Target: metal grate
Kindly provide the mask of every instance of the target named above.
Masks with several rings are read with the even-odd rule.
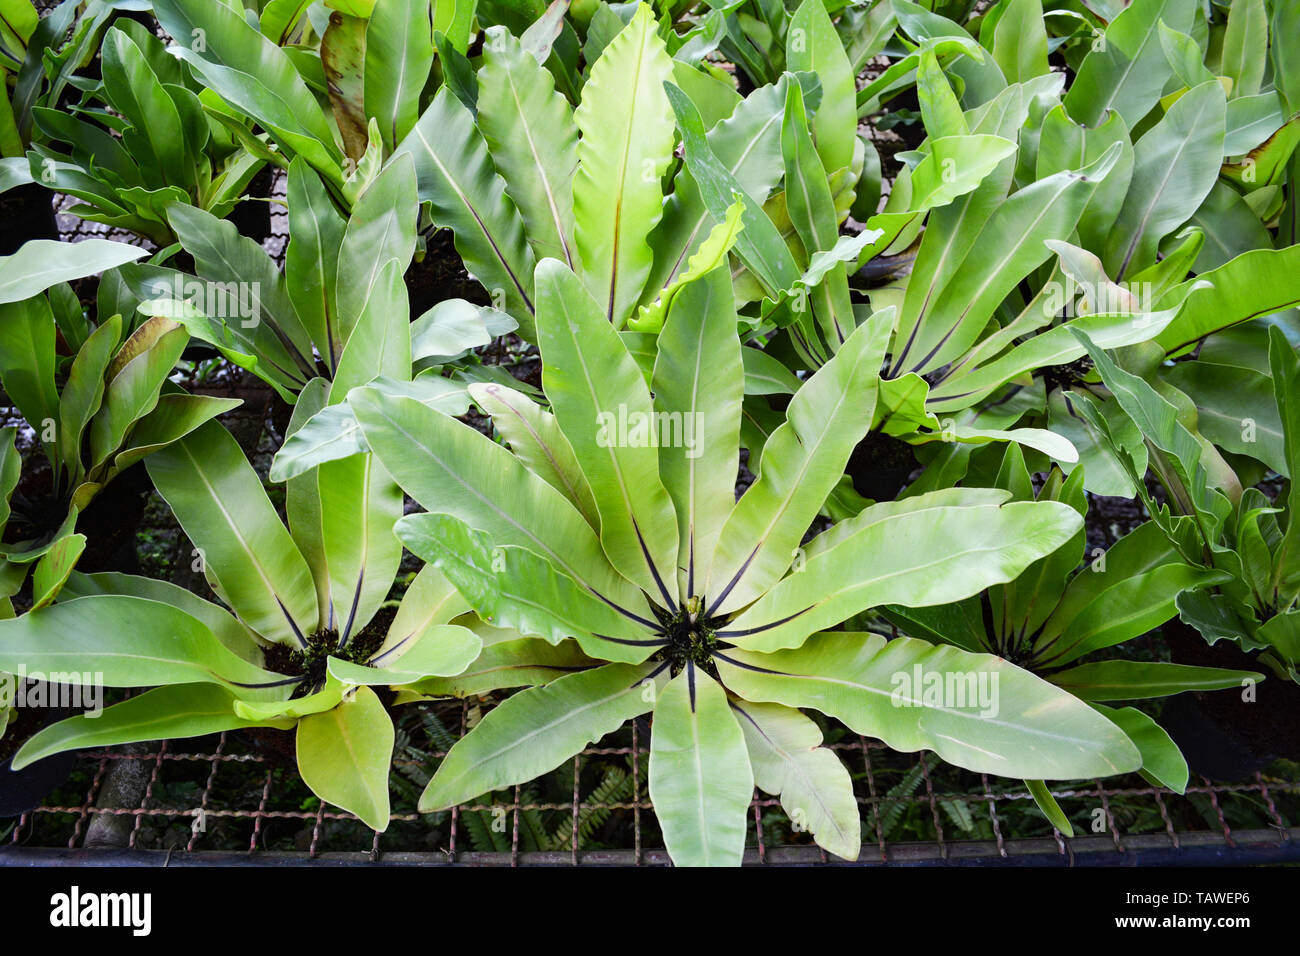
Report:
[[[398,788],[391,825],[384,835],[369,829],[351,815],[313,799],[289,766],[235,732],[201,739],[193,751],[171,741],[149,752],[127,747],[85,754],[71,780],[49,802],[16,820],[1,859],[62,859],[72,850],[83,863],[117,859],[121,849],[143,862],[159,852],[203,862],[242,857],[245,863],[293,860],[480,864],[659,865],[667,862],[646,790],[644,731],[636,724],[547,774],[551,792],[567,791],[564,800],[537,799],[531,785],[514,787],[480,803],[465,804],[439,814],[420,814]],[[1052,790],[1080,834],[1067,839],[1038,815],[1023,784],[955,770],[928,759],[895,753],[878,742],[847,734],[831,744],[852,772],[863,826],[862,863],[907,865],[995,862],[1071,865],[1086,861],[1139,862],[1145,858],[1178,861],[1210,850],[1215,859],[1300,860],[1300,781],[1260,774],[1240,783],[1193,782],[1181,796],[1132,776]],[[751,807],[747,861],[756,864],[786,862],[820,864],[836,862],[792,827],[776,799],[756,791]],[[403,738],[424,710],[457,711],[464,722],[473,708],[464,702],[405,707],[393,780],[400,783],[408,769],[427,774],[445,752],[437,749],[415,751]],[[634,779],[628,797],[607,801],[594,794],[585,767],[628,766]],[[147,772],[147,782],[127,805],[108,806],[106,782],[123,762]],[[99,816],[130,820],[129,833],[114,848],[85,849],[88,831]],[[522,835],[529,819],[547,816],[552,834],[565,833],[564,846],[530,847]],[[615,840],[583,838],[581,822],[595,812],[620,821]],[[919,773],[924,785],[899,793],[897,781]],[[499,848],[486,848],[472,837],[492,828]]]

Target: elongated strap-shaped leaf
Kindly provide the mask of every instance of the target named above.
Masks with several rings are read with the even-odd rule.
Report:
[[[355,663],[331,656],[326,667],[332,675],[345,685],[385,686],[411,684],[427,678],[458,675],[475,660],[482,649],[482,640],[465,626],[440,623],[427,628],[415,639],[408,641],[400,658],[372,659],[369,665]]]
[[[414,553],[438,568],[469,601],[481,618],[495,626],[513,629],[523,634],[540,636],[554,645],[573,637],[587,654],[602,660],[641,663],[666,642],[653,631],[643,612],[633,619],[584,591],[577,582],[534,553],[521,548],[493,546],[489,538],[448,515],[426,514],[407,516],[398,523],[397,532],[403,543]],[[643,603],[636,611],[646,612]]]
[[[532,281],[535,257],[526,241],[523,220],[505,190],[505,184],[493,166],[486,145],[470,113],[444,85],[393,156],[409,153],[414,158],[420,200],[432,203],[434,223],[452,230],[456,247],[467,269],[489,292],[500,296],[508,312],[520,322],[521,335],[530,340],[534,337],[532,319]]]
[[[60,593],[63,601],[78,597],[111,594],[135,596],[174,606],[203,623],[229,650],[250,663],[259,664],[264,660],[261,646],[248,628],[223,607],[202,598],[186,589],[167,582],[116,572],[85,574],[73,572]]]
[[[901,515],[952,507],[1000,506],[1012,500],[1011,493],[1001,488],[976,488],[950,487],[910,496],[893,501],[885,501],[870,505],[853,518],[839,521],[809,541],[804,551],[806,557],[814,557],[841,543],[869,524]]]
[[[273,461],[270,476],[272,481],[279,482],[301,475],[323,462],[347,457],[369,450],[350,404],[337,404],[317,408],[298,429],[291,433]],[[379,377],[369,384],[388,395],[411,398],[447,415],[458,416],[466,413],[469,402],[464,385],[430,371],[409,380]]]
[[[1291,476],[1300,475],[1300,389],[1296,382],[1300,375],[1300,360],[1281,329],[1274,327],[1269,330],[1269,365],[1276,396],[1276,407],[1284,432],[1283,449]],[[1277,606],[1285,607],[1293,603],[1300,585],[1300,529],[1292,519],[1287,524],[1281,540],[1276,546],[1269,577]],[[1296,515],[1300,494],[1293,480],[1287,496],[1289,514]],[[1285,628],[1285,623],[1273,624],[1266,622],[1266,626]],[[1273,620],[1290,618],[1290,615],[1277,615]]]
[[[991,53],[1009,82],[1022,82],[1048,72],[1048,45],[1041,0],[1013,0],[1003,6],[993,25]],[[985,36],[982,29],[981,38]]]
[[[0,304],[20,302],[62,282],[71,281],[132,262],[147,255],[147,250],[119,242],[100,239],[91,239],[77,243],[38,239],[24,243],[14,255],[0,257]]]
[[[150,476],[194,546],[199,548],[206,572],[218,594],[244,622],[267,639],[284,643],[301,643],[316,630],[318,620],[315,587],[308,566],[270,502],[257,475],[233,437],[218,423],[212,421],[146,459]]]
[[[712,228],[693,255],[689,259],[684,270],[678,273],[653,302],[641,308],[636,317],[628,322],[628,333],[658,333],[662,328],[669,308],[680,287],[729,262],[728,258],[739,234],[743,229],[741,219],[744,209],[743,200],[734,203],[728,209],[726,219]]]
[[[56,327],[52,310],[46,296],[34,296],[25,301],[0,304],[0,381],[13,404],[20,410],[24,418],[41,432],[47,421],[58,424],[60,398],[55,379],[56,363]],[[52,449],[51,460],[57,463],[61,457]]]
[[[170,392],[159,396],[156,406],[142,418],[137,420],[131,428],[124,446],[112,459],[112,466],[104,477],[108,480],[153,452],[184,436],[202,424],[242,404],[241,399],[224,399],[207,396]]]
[[[621,327],[637,304],[654,259],[646,238],[662,214],[662,177],[673,155],[673,116],[662,85],[672,77],[672,61],[657,31],[650,6],[640,5],[628,25],[612,41],[591,68],[574,120],[581,135],[578,147],[578,171],[573,184],[575,239],[584,284],[614,327]]]
[[[428,628],[443,624],[469,611],[471,606],[440,571],[431,565],[427,565],[418,572],[406,591],[380,648],[371,659],[372,666],[387,667],[400,659]]]
[[[929,309],[974,245],[986,222],[1004,201],[1015,171],[1014,145],[1028,116],[1031,85],[1016,84],[1008,87],[968,117],[972,137],[944,137],[932,144],[932,157],[944,161],[930,165],[923,195],[933,190],[937,195],[918,204],[940,206],[932,213],[909,279],[900,319],[900,337],[905,344],[921,315]],[[912,175],[917,179],[930,160],[923,159]],[[979,175],[971,182],[967,181],[973,172]]]
[[[1181,422],[1178,409],[1142,378],[1118,367],[1113,360],[1084,334],[1071,329],[1086,346],[1095,366],[1118,403],[1138,426],[1148,443],[1165,454],[1171,478],[1182,484],[1183,508],[1195,508],[1203,534],[1212,542],[1232,509],[1226,497],[1209,479],[1208,460],[1199,441]]]
[[[852,861],[857,859],[861,848],[861,820],[849,773],[834,752],[822,746],[822,733],[816,723],[797,710],[779,705],[731,701],[744,735],[756,785],[765,792],[780,796],[782,806],[793,823],[811,832],[818,845],[840,857]]]
[[[467,697],[507,688],[541,685],[575,672],[591,670],[602,663],[583,654],[575,642],[566,641],[556,646],[537,638],[518,638],[486,645],[476,659],[460,673],[450,678],[428,678],[411,687],[411,693],[429,697]]]
[[[339,329],[336,289],[339,252],[346,225],[321,181],[304,159],[296,158],[290,165],[287,181],[287,198],[290,238],[286,251],[285,272],[290,279],[287,283],[288,295],[303,325],[329,368],[334,368],[343,342]]]
[[[571,446],[551,414],[521,392],[496,383],[482,383],[469,386],[469,393],[474,402],[493,418],[493,423],[515,455],[530,470],[561,492],[584,516],[594,531],[599,531],[600,521],[594,498]]]
[[[256,121],[275,139],[295,154],[300,155],[339,186],[342,182],[341,157],[333,132],[317,100],[287,54],[248,23],[242,13],[225,4],[201,0],[158,0],[153,10],[166,33],[177,42],[170,50],[190,65],[206,86],[212,88],[227,102]]]
[[[1221,85],[1213,79],[1187,92],[1174,103],[1165,116],[1139,139],[1135,147],[1135,165],[1127,198],[1109,235],[1104,257],[1107,270],[1117,281],[1154,263],[1160,239],[1191,216],[1215,184],[1223,155],[1223,133],[1226,121],[1226,99]]]
[[[1112,701],[1135,700],[1172,695],[1186,691],[1204,691],[1229,688],[1240,688],[1248,682],[1257,682],[1265,676],[1256,672],[1193,666],[1162,662],[1145,662],[1126,660],[1110,660],[1083,664],[1052,675],[1053,683],[1086,701]]]
[[[285,513],[291,536],[309,566],[317,595],[318,619],[328,625],[332,620],[331,585],[328,561],[324,552],[322,526],[322,513],[318,469],[312,467],[289,477],[285,484]],[[330,384],[325,378],[317,377],[308,382],[299,395],[286,430],[286,442],[293,439],[310,422],[318,422],[317,416],[326,406]],[[353,419],[351,427],[359,431]],[[273,476],[272,480],[284,480]]]
[[[857,124],[857,113],[854,73],[840,37],[836,32],[822,0],[804,0],[795,11],[786,32],[786,66],[788,70],[814,72],[822,84],[822,97],[811,125],[822,163],[830,173],[852,164]]]
[[[514,201],[525,224],[528,241],[537,258],[558,258],[573,268],[578,264],[572,247],[574,230],[573,180],[577,165],[578,132],[570,105],[555,88],[554,77],[502,27],[490,27],[484,50],[484,64],[477,74],[479,89],[477,120],[495,164],[505,178],[507,192]]]
[[[92,469],[98,468],[120,447],[133,423],[152,411],[159,400],[160,390],[179,359],[188,340],[188,334],[184,328],[168,319],[151,318],[136,331],[123,348],[123,352],[129,354],[134,339],[144,333],[153,340],[114,374],[112,365],[109,370],[111,378],[105,387],[101,412],[92,419],[90,438]]]
[[[664,329],[659,335],[653,382],[655,412],[679,424],[681,442],[659,450],[659,471],[673,501],[678,527],[677,579],[683,601],[694,595],[697,581],[702,587],[722,526],[734,506],[734,471],[738,465],[740,425],[745,379],[729,269],[724,264],[683,287],[674,298]]]
[[[600,517],[600,541],[613,567],[648,593],[662,597],[666,606],[674,606],[665,584],[672,580],[678,553],[677,519],[672,501],[660,480],[658,446],[663,440],[645,381],[616,331],[575,274],[557,260],[543,260],[536,273],[538,338],[543,360],[543,382],[559,426],[572,447],[595,500]]]
[[[781,133],[783,159],[785,164],[785,197],[786,209],[807,256],[832,246],[838,237],[838,223],[825,166],[819,158],[807,125],[808,121],[801,90],[797,83],[787,86],[787,95]],[[805,0],[805,5],[816,4],[820,0]]]
[[[648,789],[670,856],[676,866],[739,866],[742,860],[747,828],[747,811],[753,795],[754,777],[743,734],[722,687],[691,662],[684,671],[666,685],[655,702]]]
[[[999,303],[1032,271],[1052,255],[1044,241],[1066,239],[1072,233],[1092,193],[1094,181],[1105,177],[1118,159],[1120,150],[1115,147],[1085,168],[1058,173],[1013,193],[993,212],[960,266],[949,277],[941,292],[918,314],[916,326],[898,330],[905,346],[895,358],[894,371],[912,371],[922,374],[952,362],[976,341]]]
[[[1268,57],[1268,14],[1264,0],[1246,0],[1238,3],[1229,9],[1223,41],[1221,73],[1233,81],[1233,95],[1237,97],[1253,95],[1258,92],[1263,78]],[[1280,36],[1274,42],[1281,42]]]
[[[1189,777],[1188,765],[1177,745],[1163,728],[1147,714],[1133,707],[1111,708],[1101,704],[1092,703],[1093,708],[1119,726],[1139,749],[1143,761],[1141,769],[1143,776],[1180,794],[1185,792]]]
[[[155,600],[128,595],[110,594],[74,598],[0,623],[0,671],[11,673],[42,671],[47,674],[68,674],[68,684],[101,681],[104,686],[118,687],[203,683],[262,685],[283,680],[283,675],[273,674],[234,655],[202,622],[178,608]]]
[[[311,363],[312,341],[293,307],[284,278],[274,262],[254,240],[240,235],[232,222],[220,220],[208,212],[187,205],[175,204],[168,210],[169,221],[183,246],[194,258],[199,276],[206,281],[199,310],[207,314],[205,307],[214,307],[217,314],[207,317],[245,330],[257,349],[257,356],[300,375],[315,369]],[[164,286],[153,293],[159,297],[175,292]],[[190,288],[182,288],[182,298],[189,298]]]
[[[876,402],[878,374],[889,326],[878,317],[856,328],[835,356],[806,382],[790,401],[785,422],[769,437],[760,462],[760,476],[735,505],[720,533],[705,593],[711,614],[724,613],[748,605],[779,579],[791,565],[797,545],[841,476],[853,448],[869,430]]]
[[[1176,614],[1175,598],[1183,591],[1224,580],[1228,576],[1171,562],[1134,578],[1117,582],[1074,617],[1056,639],[1042,644],[1044,661],[1059,666],[1092,652],[1139,636],[1161,625]]]
[[[13,761],[13,769],[17,770],[46,757],[71,750],[107,747],[136,742],[179,739],[267,725],[287,730],[293,726],[293,720],[249,720],[236,715],[234,708],[235,694],[219,685],[190,683],[156,688],[95,713],[77,715],[46,727],[28,739]]]
[[[118,314],[101,323],[90,335],[77,353],[69,370],[67,380],[59,397],[59,451],[66,467],[74,472],[80,460],[82,439],[86,426],[101,406],[105,385],[104,378],[114,351],[120,339],[122,320]]]
[[[973,45],[974,49],[966,48],[973,56],[956,58],[948,66],[948,70],[963,79],[966,89],[964,98],[969,105],[986,104],[1007,87],[1002,72],[992,58],[984,55],[980,47]],[[891,5],[903,30],[918,41],[956,40],[965,41],[970,40],[970,34],[965,27],[931,10],[927,6],[905,0],[893,0]]]
[[[58,595],[66,579],[72,572],[86,545],[86,535],[73,533],[58,538],[38,560],[33,575],[33,596],[32,611],[48,606]]]
[[[324,689],[299,697],[292,697],[283,693],[277,698],[259,700],[237,699],[235,703],[235,712],[248,720],[267,720],[286,717],[300,718],[325,711],[340,704],[347,689],[327,671]]]
[[[122,134],[126,145],[141,164],[152,168],[164,184],[184,187],[194,179],[196,171],[184,147],[186,136],[183,120],[176,102],[164,87],[161,79],[151,68],[142,50],[122,29],[111,29],[105,35],[102,48],[104,92],[111,106],[131,123],[131,128]]]
[[[800,271],[778,228],[762,209],[762,203],[749,194],[731,170],[714,152],[706,137],[702,119],[688,96],[675,86],[669,84],[665,87],[682,139],[686,161],[708,213],[714,222],[724,222],[728,209],[739,199],[746,205],[742,217],[743,228],[737,238],[737,255],[760,283],[767,295],[775,299],[798,280]]]
[[[548,684],[520,692],[500,704],[450,750],[419,800],[421,813],[448,808],[494,790],[531,780],[553,769],[591,743],[622,726],[623,722],[652,710],[655,696],[651,688],[640,686],[653,670],[652,665],[613,664],[560,678]]]
[[[407,135],[418,119],[420,97],[426,84],[433,61],[432,12],[429,0],[387,0],[374,6],[366,30],[364,88],[365,115],[377,120],[385,152],[390,153]]]
[[[412,367],[408,293],[403,281],[404,263],[390,257],[377,275],[359,314],[355,316],[336,367],[335,379],[330,390],[330,402],[340,402],[351,389],[366,384],[379,377],[394,381],[409,381]]]
[[[944,760],[969,770],[1030,779],[1067,779],[1103,776],[1135,770],[1140,765],[1140,754],[1120,729],[1070,694],[998,657],[902,637],[887,641],[879,635],[835,632],[815,635],[799,648],[767,655],[733,650],[718,660],[719,672],[728,687],[746,699],[814,709],[840,719],[855,732],[878,738],[900,751],[933,750]]]
[[[1091,562],[1085,571],[1075,575],[1059,599],[1055,609],[1044,624],[1042,631],[1044,640],[1049,640],[1066,628],[1085,608],[1104,606],[1104,594],[1111,588],[1127,580],[1143,576],[1154,569],[1179,560],[1173,547],[1157,525],[1148,522],[1121,538],[1105,552],[1105,560]]]
[[[322,464],[317,472],[321,518],[321,547],[328,569],[332,626],[344,643],[357,636],[387,597],[400,563],[402,547],[392,531],[403,510],[403,494],[373,455],[361,455]]]
[[[1115,143],[1120,143],[1120,156],[1114,167],[1096,187],[1078,223],[1079,244],[1087,249],[1102,250],[1128,193],[1134,166],[1134,151],[1130,141],[1130,131],[1119,114],[1111,112],[1100,124],[1094,126],[1074,123],[1063,106],[1056,106],[1043,118],[1036,163],[1036,174],[1038,179],[1069,169],[1079,169],[1098,159]]]
[[[338,272],[336,297],[339,323],[337,346],[347,342],[373,296],[383,291],[380,285],[384,270],[391,262],[396,261],[399,281],[415,252],[418,209],[415,172],[410,155],[404,154],[393,158],[379,175],[358,198],[338,252]],[[395,374],[390,370],[376,369],[370,373]]]
[[[1248,320],[1272,314],[1300,303],[1300,284],[1290,279],[1300,273],[1300,244],[1278,249],[1257,249],[1241,254],[1221,266],[1170,290],[1158,304],[1163,307],[1171,300],[1178,301],[1180,295],[1186,298],[1177,316],[1155,339],[1171,358],[1187,352],[1202,337]]]
[[[1033,780],[1026,780],[1025,784],[1039,809],[1054,827],[1067,837],[1074,837],[1074,830],[1072,824],[1053,796],[1050,789],[1043,781]]]
[[[27,45],[40,21],[40,15],[34,5],[29,2],[6,3],[4,10],[4,15],[0,20],[0,57],[4,58],[0,62],[6,70],[16,70],[21,67],[26,54]]]
[[[1105,313],[1079,317],[1031,337],[997,358],[965,374],[959,372],[941,382],[928,396],[926,410],[933,414],[965,409],[1027,370],[1068,363],[1087,353],[1076,334],[1084,333],[1099,347],[1110,349],[1147,341],[1164,329],[1175,319],[1177,308],[1154,313]]]
[[[1058,502],[1016,502],[1011,504],[943,507],[893,513],[878,519],[871,508],[846,521],[835,543],[816,551],[803,565],[758,600],[725,629],[739,645],[758,651],[795,646],[804,635],[837,625],[868,607],[889,604],[923,607],[964,599],[990,586],[1014,579],[1036,560],[1054,552],[1079,532],[1082,522],[1075,510]]]
[[[640,598],[634,585],[620,577],[605,557],[598,538],[581,514],[554,487],[535,475],[505,449],[473,429],[410,398],[390,396],[370,387],[352,392],[349,399],[368,446],[402,488],[429,510],[453,515],[477,530],[485,531],[498,546],[516,545],[534,551],[597,593],[628,607]]]
[[[732,114],[708,130],[705,139],[710,151],[727,174],[748,194],[761,204],[780,180],[784,168],[780,148],[780,132],[788,78],[783,76],[777,83],[756,90],[738,104]],[[691,164],[679,170],[673,182],[673,191],[666,201],[662,219],[652,232],[649,241],[656,256],[642,299],[643,306],[653,301],[687,268],[689,260],[716,225],[696,183]]]
[[[321,713],[307,716],[299,722],[297,733],[297,763],[302,779],[321,799],[354,813],[371,828],[381,831],[387,828],[389,816],[388,776],[392,758],[395,735],[392,723],[379,699],[369,687],[361,686],[335,707]]]
[[[15,442],[18,426],[10,425],[0,429],[0,528],[6,524],[11,514],[10,498],[20,479],[22,467],[22,459]]]
[[[273,482],[290,481],[306,473],[324,461],[348,457],[368,450],[350,404],[325,405],[330,383],[324,379],[314,379],[301,393],[295,407],[310,408],[287,434],[285,443],[273,461],[269,477]],[[314,386],[319,388],[319,402],[313,406],[304,405],[304,398]]]
[[[1159,38],[1159,23],[1180,32],[1190,34],[1197,5],[1196,0],[1151,0],[1127,6],[1111,21],[1102,38],[1094,44],[1081,65],[1064,102],[1071,116],[1077,121],[1091,126],[1100,122],[1108,110],[1115,110],[1130,128],[1143,118],[1159,99],[1172,72]]]
[[[801,91],[797,83],[788,87],[782,130],[782,151],[786,169],[784,198],[786,210],[804,250],[804,264],[809,265],[816,254],[833,248],[838,240],[838,217],[826,170],[811,137]],[[805,282],[810,291],[811,312],[816,316],[822,338],[834,349],[840,345],[854,326],[853,310],[848,286],[846,265],[832,258],[815,279],[805,272]],[[806,336],[813,339],[815,331],[809,327]],[[818,344],[812,349],[819,354],[822,350]],[[819,0],[806,0],[806,5]]]

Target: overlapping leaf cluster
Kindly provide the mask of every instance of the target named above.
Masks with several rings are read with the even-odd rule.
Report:
[[[419,804],[432,812],[535,779],[634,719],[650,718],[649,790],[670,855],[681,865],[740,863],[754,788],[770,794],[825,850],[853,860],[862,838],[849,772],[823,739],[834,722],[903,751],[930,750],[959,768],[1021,779],[1054,826],[1072,832],[1047,783],[1131,772],[1181,792],[1190,772],[1158,711],[1168,694],[1300,679],[1300,578],[1293,480],[1300,440],[1296,258],[1300,164],[1300,12],[1285,0],[1093,2],[1046,10],[1039,0],[688,3],[392,0],[67,0],[42,17],[28,0],[0,0],[0,195],[39,187],[76,198],[71,214],[132,232],[153,247],[34,240],[0,261],[0,385],[29,428],[0,432],[0,670],[81,672],[142,694],[45,728],[21,745],[15,768],[66,749],[261,727],[294,731],[301,776],[319,796],[384,829],[396,707],[465,696],[495,704],[439,764]],[[138,462],[188,538],[214,600],[133,573],[76,570],[89,543],[77,521],[103,488]],[[213,353],[271,387],[288,423],[268,477],[274,494],[218,419],[237,402],[186,392],[179,376]],[[1240,648],[1239,667],[1219,670],[1154,659],[1149,634],[1175,618]],[[1090,494],[1137,497],[1148,519],[1103,553],[1084,548]],[[237,203],[284,202],[290,235],[282,266],[234,221]],[[479,291],[412,304],[414,283],[436,262],[441,230]],[[509,336],[542,367],[531,383],[483,362],[475,351]],[[247,195],[263,168],[283,178],[283,194]],[[92,309],[71,285],[103,272]],[[414,576],[398,574],[404,548],[424,563]],[[909,148],[882,156],[883,130]]]

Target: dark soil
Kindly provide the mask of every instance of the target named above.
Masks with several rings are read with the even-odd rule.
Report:
[[[1145,509],[1137,499],[1101,496],[1088,494],[1089,508],[1086,523],[1086,554],[1091,556],[1096,549],[1106,550],[1117,541],[1135,529],[1147,519]]]
[[[410,299],[410,316],[412,320],[419,318],[437,303],[454,298],[461,298],[480,305],[491,305],[491,299],[480,283],[469,276],[456,252],[451,231],[443,229],[435,232],[428,239],[424,258],[411,264],[404,276]]]
[[[858,494],[875,501],[892,501],[905,486],[913,473],[919,466],[911,445],[901,440],[879,432],[871,432],[853,450],[846,470]]]

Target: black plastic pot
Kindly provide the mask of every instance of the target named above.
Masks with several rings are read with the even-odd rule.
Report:
[[[1166,700],[1159,721],[1181,749],[1192,772],[1220,781],[1239,781],[1250,777],[1278,758],[1300,760],[1300,686],[1279,678],[1232,642],[1222,640],[1211,646],[1196,630],[1175,617],[1162,628],[1174,662],[1188,665],[1258,671],[1270,676],[1254,688],[1254,701],[1243,701],[1241,689],[1182,693]]]
[[[0,195],[0,255],[12,255],[27,241],[39,239],[59,239],[59,232],[53,204],[53,193],[39,183],[30,183],[14,187]]]
[[[75,752],[66,752],[37,761],[18,771],[11,770],[12,754],[0,762],[0,818],[18,816],[40,805],[44,797],[68,778],[76,764],[77,756]],[[35,731],[72,715],[74,711],[63,708],[52,708],[41,712],[37,726],[24,729],[24,740],[14,742],[14,746],[5,748],[15,753]],[[2,743],[10,744],[12,739],[8,734]],[[10,735],[15,731],[11,726]]]

